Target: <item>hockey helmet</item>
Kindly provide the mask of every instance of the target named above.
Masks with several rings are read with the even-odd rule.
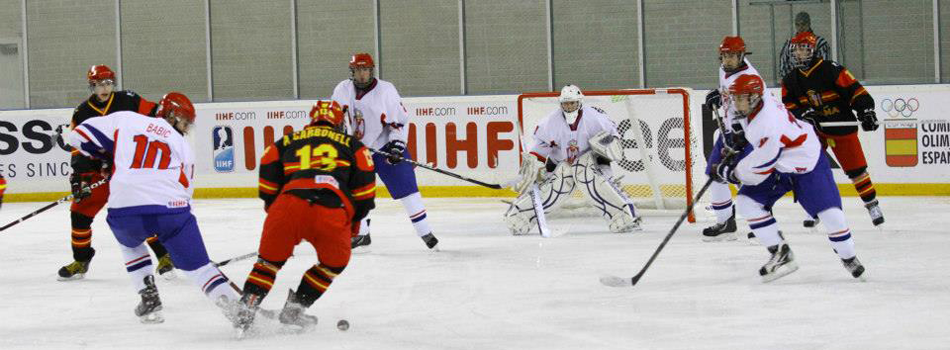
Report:
[[[743,39],[739,36],[726,36],[722,41],[719,47],[719,54],[728,53],[732,53],[749,54],[749,52],[746,52],[746,46]]]
[[[729,91],[731,95],[747,94],[763,95],[764,91],[764,84],[762,80],[759,76],[751,74],[743,74],[736,78],[736,79],[729,88]]]
[[[195,108],[189,99],[183,94],[179,92],[170,92],[162,97],[158,104],[158,108],[156,112],[156,117],[163,118],[184,134],[190,125],[194,123],[196,116]]]
[[[327,125],[336,129],[340,127],[343,123],[344,118],[342,108],[336,101],[328,100],[318,100],[312,107],[309,113],[311,121],[310,125]]]
[[[368,53],[358,53],[352,56],[349,62],[349,68],[353,69],[358,68],[371,68],[375,67],[375,65],[372,56]]]
[[[101,80],[115,80],[115,74],[108,66],[104,65],[93,65],[87,73],[87,80],[91,83]]]
[[[790,43],[794,45],[805,46],[810,47],[813,49],[815,48],[817,43],[817,39],[813,33],[808,31],[804,31],[797,34],[790,40]]]

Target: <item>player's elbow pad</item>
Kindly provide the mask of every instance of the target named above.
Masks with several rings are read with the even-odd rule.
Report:
[[[760,184],[768,178],[774,170],[774,168],[764,169],[755,169],[746,162],[739,162],[735,171],[736,178],[739,179],[742,184],[752,186]]]

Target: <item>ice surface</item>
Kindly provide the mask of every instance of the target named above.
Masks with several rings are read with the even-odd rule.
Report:
[[[676,217],[647,217],[641,233],[612,235],[600,218],[552,218],[551,227],[571,228],[564,236],[546,239],[535,236],[509,236],[500,219],[506,206],[496,199],[427,199],[428,216],[443,251],[430,253],[416,236],[399,202],[383,198],[373,216],[373,242],[370,253],[354,255],[348,268],[309,312],[322,320],[315,330],[303,334],[270,331],[262,324],[262,335],[237,342],[225,317],[182,275],[175,281],[158,280],[166,322],[158,325],[141,325],[131,311],[138,302],[115,242],[101,213],[94,224],[93,244],[98,252],[84,281],[57,282],[56,271],[71,260],[67,206],[62,205],[0,234],[0,349],[41,348],[311,349],[947,349],[950,345],[950,288],[947,271],[950,260],[950,198],[882,198],[887,223],[883,232],[873,227],[858,198],[844,198],[860,259],[867,267],[870,280],[864,284],[851,279],[823,234],[801,228],[802,210],[785,198],[774,210],[801,267],[797,272],[769,284],[762,284],[756,271],[769,257],[764,248],[744,242],[701,243],[700,230],[710,222],[684,225],[635,288],[612,288],[601,285],[598,278],[608,275],[631,276],[640,268],[675,221]],[[222,260],[256,250],[264,215],[259,200],[197,200],[194,209],[212,259]],[[283,305],[287,288],[296,288],[302,273],[317,260],[309,245],[301,245],[279,275],[273,291],[262,306],[277,309]],[[0,223],[8,222],[44,205],[40,203],[7,203],[0,212]],[[252,258],[222,268],[241,286],[252,264]],[[346,333],[336,330],[337,320],[346,318],[352,326]]]

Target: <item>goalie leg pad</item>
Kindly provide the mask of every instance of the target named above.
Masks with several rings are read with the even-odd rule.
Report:
[[[572,193],[575,185],[574,177],[570,167],[567,163],[561,163],[545,181],[538,185],[539,196],[545,213],[551,213],[561,206]],[[531,186],[527,186],[511,204],[504,217],[504,221],[513,235],[521,235],[528,234],[533,227],[537,226],[537,219],[531,194]]]
[[[588,152],[573,166],[576,181],[585,190],[587,202],[597,209],[608,222],[610,232],[632,232],[640,229],[641,218],[637,215],[635,206],[632,201],[603,169],[595,163],[592,155]]]

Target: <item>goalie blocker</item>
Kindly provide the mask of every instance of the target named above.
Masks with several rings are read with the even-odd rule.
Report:
[[[556,164],[548,158],[545,163],[533,155],[526,153],[521,170],[521,181],[513,188],[520,195],[513,201],[505,215],[505,222],[512,234],[517,235],[528,234],[533,226],[537,226],[538,216],[531,193],[532,184],[536,184],[544,214],[553,212],[564,203],[578,185],[584,189],[586,202],[596,209],[607,222],[610,232],[631,232],[639,229],[640,218],[632,201],[622,190],[612,176],[611,162],[622,157],[620,144],[612,133],[605,131],[589,139],[591,152],[586,152],[573,163],[566,161]]]

